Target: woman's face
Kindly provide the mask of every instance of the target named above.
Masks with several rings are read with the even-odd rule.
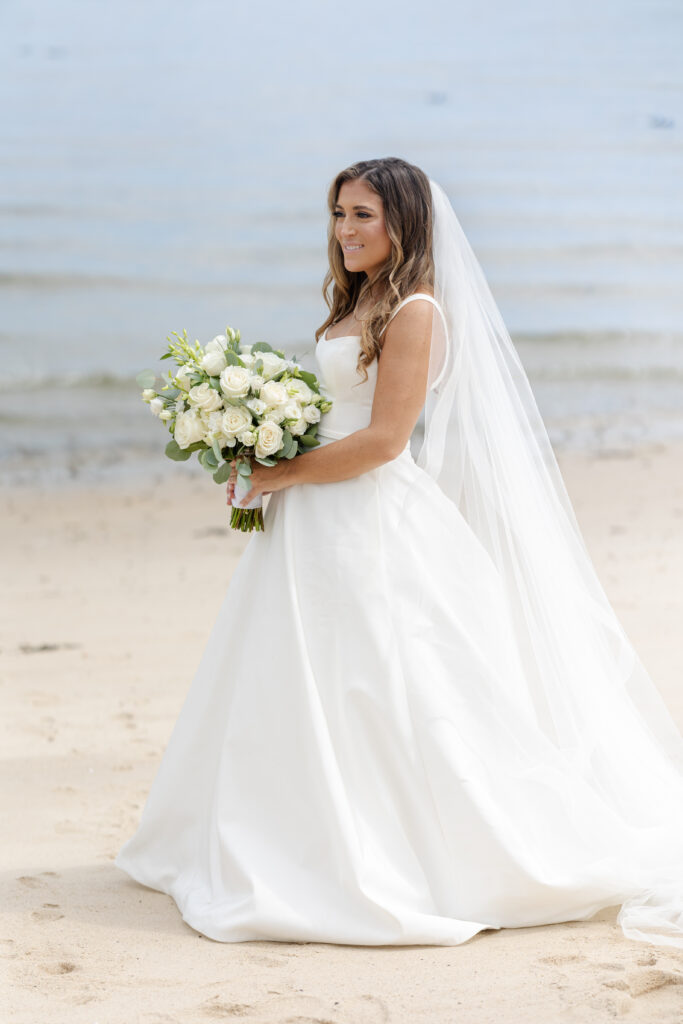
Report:
[[[342,249],[346,269],[350,272],[365,272],[371,280],[390,255],[392,247],[385,225],[382,200],[362,178],[343,182],[339,192],[333,214],[336,221],[335,235]]]

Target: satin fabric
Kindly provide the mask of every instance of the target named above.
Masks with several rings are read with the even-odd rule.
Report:
[[[114,862],[136,881],[173,897],[186,923],[206,936],[225,943],[261,939],[369,945],[459,944],[483,930],[585,919],[644,890],[647,864],[664,840],[671,863],[683,863],[681,831],[666,833],[640,793],[620,807],[586,764],[576,764],[553,745],[537,723],[501,581],[493,562],[453,502],[414,461],[408,445],[398,458],[351,479],[334,483],[297,485],[270,495],[263,533],[252,534],[232,578],[136,829]],[[323,445],[369,424],[378,363],[371,364],[365,384],[356,373],[358,337],[321,339],[316,352],[320,375],[335,405],[319,429]]]

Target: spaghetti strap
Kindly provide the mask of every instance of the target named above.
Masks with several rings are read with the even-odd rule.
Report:
[[[432,303],[443,319],[443,312],[437,301],[433,297],[426,293],[417,292],[408,296],[401,301],[392,312],[387,324],[382,329],[380,336],[384,333],[389,324],[394,317],[403,306],[412,301],[418,299],[426,299]]]

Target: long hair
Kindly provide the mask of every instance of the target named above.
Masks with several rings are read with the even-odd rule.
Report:
[[[328,249],[329,267],[323,283],[323,296],[330,311],[328,317],[316,332],[316,342],[330,326],[346,317],[370,293],[370,283],[365,272],[349,272],[344,265],[342,248],[336,238],[334,211],[342,185],[347,181],[363,179],[382,201],[385,226],[391,242],[391,253],[371,283],[380,296],[361,321],[360,351],[357,367],[368,379],[367,368],[379,355],[381,332],[388,323],[394,308],[401,300],[425,285],[434,285],[434,271],[432,253],[432,206],[429,179],[421,169],[399,158],[387,157],[357,163],[341,171],[332,182],[327,196],[330,218],[328,229]]]

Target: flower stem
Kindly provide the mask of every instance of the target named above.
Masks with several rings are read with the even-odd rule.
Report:
[[[263,508],[259,507],[250,509],[242,509],[233,505],[230,520],[230,526],[243,532],[260,531],[264,530]]]

